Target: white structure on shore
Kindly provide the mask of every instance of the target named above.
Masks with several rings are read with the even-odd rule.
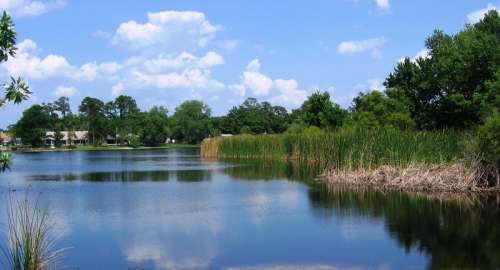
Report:
[[[62,145],[83,145],[88,143],[88,131],[76,131],[72,132],[66,131],[62,131],[60,140]],[[50,146],[54,146],[56,141],[56,132],[52,131],[47,131],[46,134],[45,143]]]

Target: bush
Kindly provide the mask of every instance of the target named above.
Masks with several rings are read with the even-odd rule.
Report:
[[[500,115],[496,115],[489,118],[485,123],[479,130],[478,139],[478,145],[480,154],[487,167],[489,168],[493,178],[496,179],[497,186],[500,186],[500,123]]]

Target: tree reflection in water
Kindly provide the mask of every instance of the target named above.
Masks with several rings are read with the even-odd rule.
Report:
[[[313,180],[323,168],[301,164],[271,161],[247,161],[244,166],[229,167],[225,172],[238,179],[257,180],[287,179],[294,181],[305,181],[309,188],[309,200],[314,214],[320,218],[349,217],[355,216],[380,220],[384,223],[389,235],[396,240],[398,244],[408,252],[413,249],[420,251],[430,257],[428,269],[494,269],[500,267],[500,196],[479,197],[445,195],[411,194],[400,192],[386,192],[369,189],[353,189],[337,187],[328,187]]]
[[[430,256],[428,269],[495,269],[500,266],[500,217],[499,196],[476,198],[458,196],[414,194],[410,194],[399,192],[387,192],[365,189],[353,189],[338,187],[315,186],[310,189],[309,196],[312,205],[318,215],[327,216],[357,216],[383,220],[388,232],[407,253],[411,249],[415,249]]]

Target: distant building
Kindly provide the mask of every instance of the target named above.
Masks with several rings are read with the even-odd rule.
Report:
[[[0,144],[3,146],[7,146],[11,143],[12,139],[12,137],[8,134],[4,132],[0,132]]]
[[[231,137],[234,135],[232,134],[222,134],[219,136],[224,137]]]
[[[61,142],[62,145],[83,145],[88,143],[88,131],[76,131],[72,132],[66,131],[62,131],[61,134],[62,135]],[[53,131],[47,131],[46,134],[45,143],[50,146],[54,146],[56,141],[55,134],[57,134]]]

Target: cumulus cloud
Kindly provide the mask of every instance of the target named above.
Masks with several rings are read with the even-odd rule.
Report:
[[[241,77],[242,85],[246,88],[250,89],[255,96],[267,95],[273,86],[273,81],[268,77],[260,72],[260,62],[258,59],[254,59],[247,65],[246,70]]]
[[[341,54],[354,54],[359,53],[370,52],[373,57],[377,58],[381,56],[381,49],[385,42],[385,38],[381,37],[377,38],[373,38],[364,40],[356,41],[345,41],[340,43],[338,47],[338,52]]]
[[[272,98],[271,101],[280,103],[284,104],[299,105],[305,100],[307,99],[307,92],[298,88],[298,82],[294,79],[285,80],[283,79],[276,79],[275,84],[277,89],[280,93],[279,95]]]
[[[70,86],[66,86],[60,85],[61,86],[57,86],[55,90],[51,93],[55,96],[58,97],[64,96],[69,97],[73,96],[78,93],[79,93],[78,89],[77,89],[74,87]]]
[[[113,37],[112,42],[115,45],[125,47],[131,50],[154,49],[169,50],[174,51],[182,48],[183,50],[201,48],[206,47],[209,42],[214,39],[215,35],[221,28],[208,21],[203,13],[192,11],[162,11],[164,12],[150,13],[147,14],[148,20],[146,23],[139,23],[135,21],[131,21],[120,24]]]
[[[34,16],[49,12],[49,11],[60,8],[66,5],[66,1],[62,0],[46,1],[19,0],[18,0],[4,0],[0,2],[0,9],[4,10],[18,17],[29,16]]]
[[[260,71],[261,65],[259,60],[258,59],[254,59],[247,65],[246,70],[250,72],[256,72]]]
[[[39,56],[40,51],[36,43],[29,38],[19,43],[15,59],[10,57],[8,61],[1,64],[0,68],[3,72],[15,77],[20,76],[32,79],[42,79],[54,77],[61,77],[70,78],[76,80],[95,80],[99,75],[108,76],[115,74],[122,67],[118,64],[113,62],[103,63],[90,62],[78,67],[70,64],[66,58],[62,56],[51,54],[44,57]]]
[[[379,9],[384,10],[389,10],[390,8],[390,4],[389,0],[374,0],[375,2],[375,3]]]
[[[229,85],[229,89],[242,96],[246,95],[246,90],[251,90],[253,96],[270,96],[269,101],[287,105],[297,105],[304,101],[307,97],[307,92],[303,90],[299,89],[298,82],[294,79],[285,79],[279,78],[275,80],[272,79],[260,71],[261,67],[260,61],[257,59],[253,59],[247,66],[241,77],[241,82],[238,84]]]
[[[488,4],[488,5],[486,8],[474,11],[467,15],[467,19],[469,23],[474,24],[478,22],[483,19],[486,14],[487,13],[492,10],[495,10],[500,12],[499,9],[499,8],[492,4]]]

